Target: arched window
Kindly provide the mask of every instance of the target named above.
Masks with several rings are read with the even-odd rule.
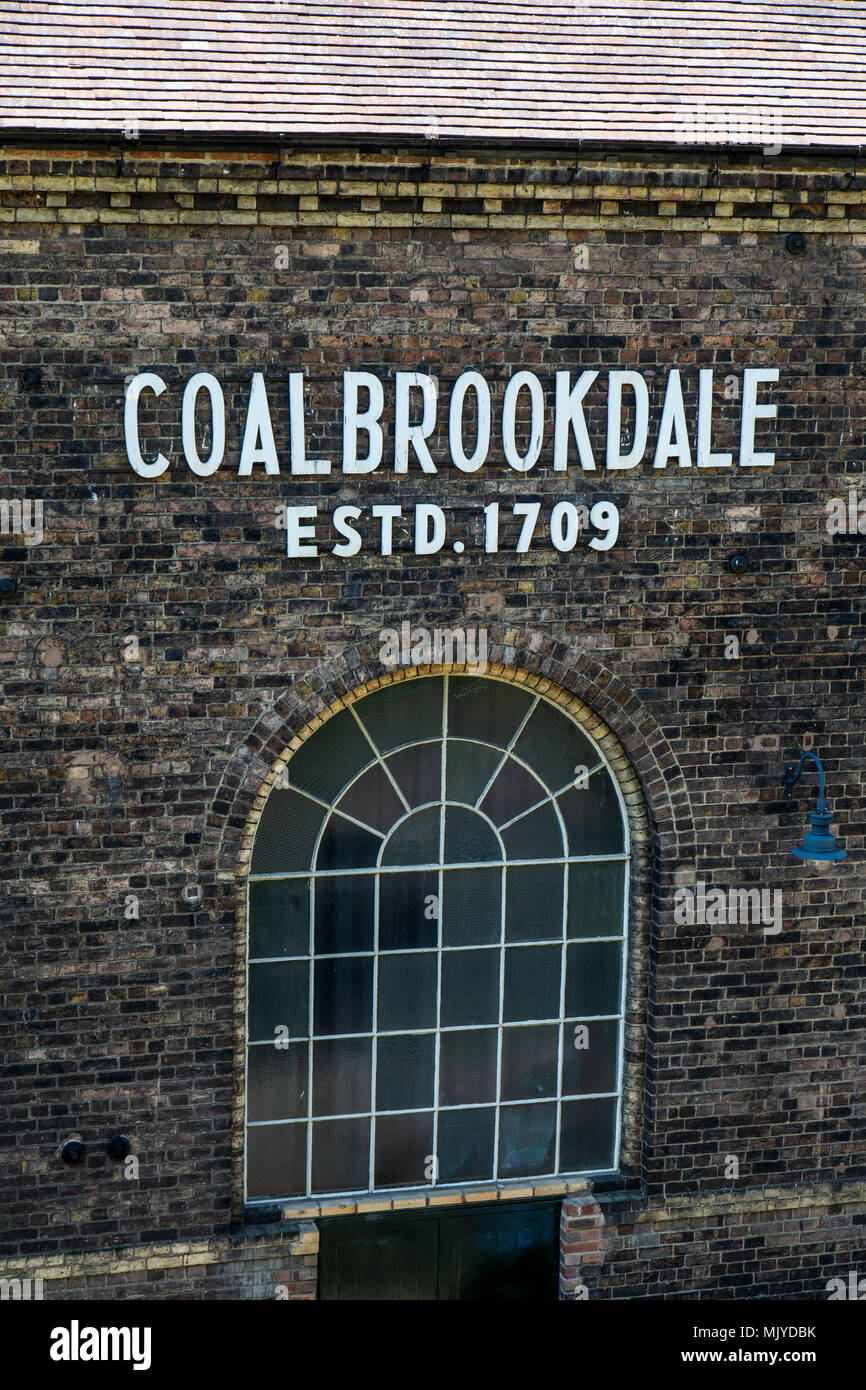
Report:
[[[361,697],[325,721],[294,752],[266,803],[256,832],[249,875],[246,1116],[246,1200],[320,1196],[615,1170],[618,1152],[628,855],[627,823],[617,785],[598,746],[566,712],[518,683],[453,674],[396,681]]]

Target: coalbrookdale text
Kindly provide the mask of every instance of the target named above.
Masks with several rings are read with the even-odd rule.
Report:
[[[447,460],[433,458],[427,443],[439,423],[448,423],[448,462],[461,473],[475,473],[486,464],[494,442],[494,424],[507,466],[519,473],[528,473],[542,458],[560,473],[576,460],[584,471],[596,471],[602,456],[607,470],[629,470],[652,460],[652,468],[728,468],[734,465],[734,452],[713,449],[713,368],[698,369],[696,408],[687,412],[680,369],[667,372],[657,425],[650,410],[650,386],[640,371],[609,370],[605,384],[598,369],[556,372],[552,391],[532,371],[520,370],[508,380],[494,420],[491,386],[475,370],[464,371],[452,385],[446,411],[437,377],[416,371],[398,371],[387,384],[393,412],[393,446],[386,461],[385,430],[386,387],[380,377],[368,371],[345,371],[342,380],[342,473],[371,474],[385,462],[398,474],[408,473],[411,459],[425,473],[435,473]],[[179,402],[183,461],[196,476],[209,477],[226,461],[226,403],[220,382],[210,372],[197,372],[186,382]],[[156,479],[180,461],[160,433],[161,412],[154,401],[170,388],[159,374],[147,370],[128,379],[125,402],[125,439],[129,463],[141,478]],[[252,476],[257,465],[267,476],[281,473],[271,408],[284,409],[285,377],[267,386],[263,372],[252,373],[237,464],[238,476]],[[777,404],[759,397],[759,391],[778,381],[779,368],[746,367],[742,379],[728,377],[739,416],[737,466],[772,467],[775,451],[755,446],[758,423],[777,419]],[[337,464],[331,459],[308,457],[305,397],[313,388],[300,372],[288,373],[289,474],[306,477],[328,475]],[[592,442],[583,408],[596,405],[606,408],[606,439]],[[552,408],[553,430],[544,429]]]

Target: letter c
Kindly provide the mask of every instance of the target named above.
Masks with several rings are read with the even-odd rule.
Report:
[[[151,389],[157,397],[167,389],[165,383],[156,373],[144,372],[135,376],[127,388],[126,394],[124,420],[126,448],[129,461],[135,472],[143,478],[157,478],[169,467],[169,461],[160,451],[153,463],[146,462],[141,452],[138,428],[138,402],[141,392],[145,389]]]

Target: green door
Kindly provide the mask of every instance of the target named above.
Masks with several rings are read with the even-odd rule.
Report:
[[[555,1301],[557,1297],[558,1246],[560,1201],[486,1205],[443,1212],[424,1211],[415,1215],[376,1214],[355,1218],[340,1218],[321,1222],[319,1298],[326,1301],[510,1300]]]

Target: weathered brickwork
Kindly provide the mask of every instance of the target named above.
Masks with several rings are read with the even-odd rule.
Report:
[[[69,1252],[26,1259],[11,1257],[0,1259],[0,1279],[30,1280],[30,1297],[35,1295],[35,1279],[41,1278],[43,1299],[86,1300],[120,1296],[135,1299],[274,1299],[286,1301],[307,1301],[315,1298],[319,1237],[313,1222],[281,1227],[279,1233],[239,1232],[230,1237],[191,1239],[165,1244],[138,1245],[89,1253]]]
[[[763,1298],[820,1301],[828,1298],[829,1280],[840,1279],[849,1284],[849,1271],[862,1269],[866,1211],[861,1184],[859,1199],[854,1198],[852,1184],[849,1201],[839,1199],[840,1193],[801,1191],[800,1196],[766,1191],[753,1206],[747,1200],[710,1200],[694,1206],[692,1214],[680,1207],[662,1215],[658,1210],[635,1207],[628,1211],[621,1202],[605,1206],[579,1200],[563,1202],[561,1297],[571,1300],[654,1298],[719,1299]]]
[[[863,536],[826,532],[827,501],[862,486],[866,178],[851,161],[795,157],[718,161],[685,152],[653,159],[405,150],[149,149],[121,141],[110,147],[6,149],[0,170],[0,422],[5,499],[44,499],[44,540],[2,535],[2,568],[19,586],[3,604],[3,925],[10,972],[1,1022],[7,1046],[1,1247],[10,1269],[57,1269],[71,1293],[203,1297],[313,1296],[316,1250],[245,1233],[238,1172],[242,1074],[236,1042],[240,988],[238,888],[260,795],[310,721],[384,674],[378,634],[408,618],[427,627],[487,624],[491,663],[586,707],[622,752],[621,780],[647,830],[632,975],[623,1198],[598,1190],[597,1262],[568,1262],[563,1295],[581,1278],[592,1296],[821,1296],[823,1276],[863,1264],[864,1158],[863,1011]],[[657,421],[666,373],[679,366],[691,426],[700,367],[715,368],[714,448],[735,448],[744,366],[778,366],[778,420],[761,426],[774,468],[634,470],[553,472],[550,408],[540,462],[525,476],[505,464],[496,424],[507,379],[524,367],[550,386],[556,370],[635,368],[646,376]],[[432,372],[446,394],[462,370],[482,371],[493,390],[494,434],[488,463],[475,475],[447,465],[447,411],[428,441],[439,474],[393,475],[393,400],[386,394],[384,464],[367,477],[236,474],[252,371],[265,371],[279,459],[288,459],[288,371],[308,376],[309,456],[339,458],[341,377],[344,369]],[[616,501],[622,528],[612,551],[559,554],[540,538],[530,550],[415,556],[398,529],[396,554],[335,557],[325,536],[318,560],[288,559],[277,503],[438,503],[468,536],[488,501]],[[790,857],[816,788],[809,770],[793,802],[782,801],[782,766],[805,735],[821,754],[846,862],[802,865]],[[201,369],[219,377],[228,407],[226,462],[212,478],[194,478],[180,452],[180,397],[187,379]],[[781,889],[785,927],[678,925],[672,914],[677,884]],[[171,468],[154,482],[134,475],[123,447],[124,378],[150,368],[169,389],[143,413],[143,435],[169,452]],[[118,1131],[133,1139],[137,1177],[110,1163],[103,1146]],[[56,1150],[73,1133],[88,1144],[84,1165],[65,1169]],[[603,439],[604,407],[586,402],[592,441]],[[747,571],[727,570],[733,551],[749,555]],[[806,235],[803,255],[785,248],[792,231]]]

